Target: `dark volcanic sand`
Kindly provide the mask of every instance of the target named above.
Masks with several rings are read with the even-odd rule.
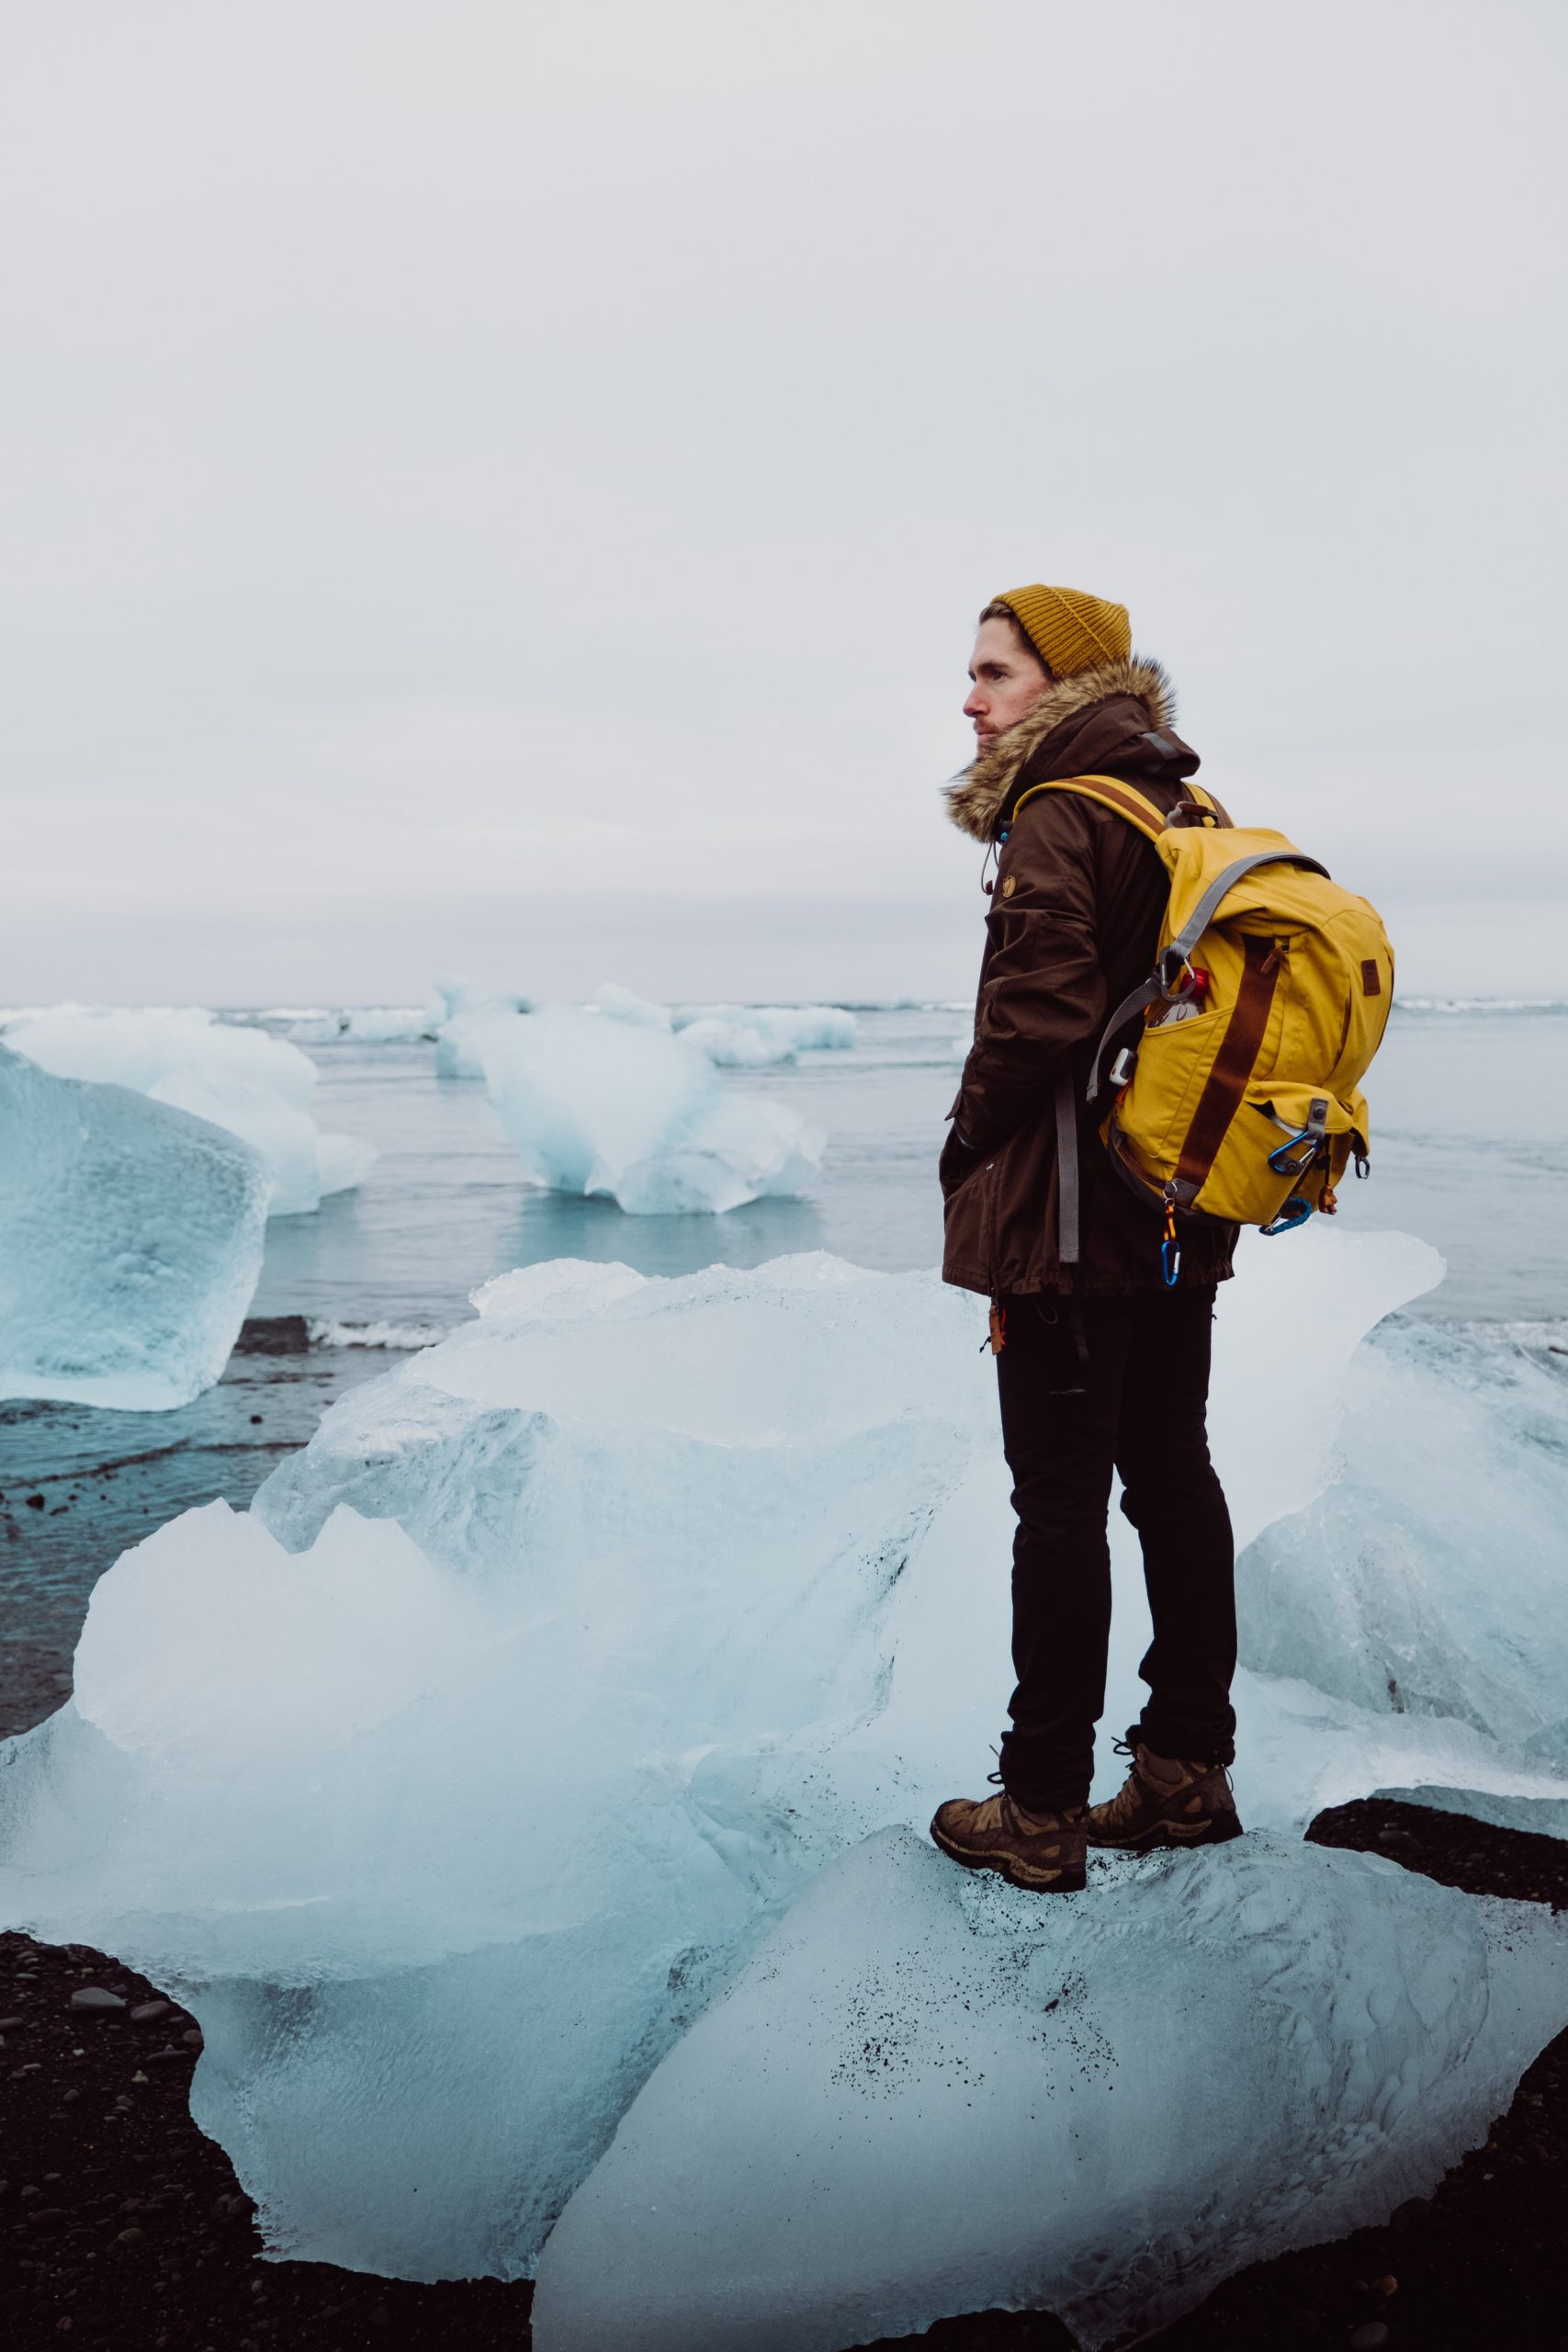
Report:
[[[0,2343],[10,2352],[98,2343],[148,2352],[344,2352],[409,2344],[438,2352],[518,2352],[527,2343],[528,2287],[479,2281],[417,2287],[307,2263],[262,2262],[249,2209],[225,2154],[196,2129],[187,2109],[194,2025],[177,2011],[135,2021],[128,2008],[158,1997],[152,1985],[103,1955],[0,1934],[0,2006],[5,2098],[0,2215]],[[1391,2224],[1236,2274],[1194,2312],[1147,2342],[1175,2352],[1384,2343],[1393,2352],[1568,2352],[1568,2033],[1538,2058],[1487,2143]],[[1466,1890],[1568,1905],[1568,1845],[1403,1804],[1371,1799],[1320,1815],[1309,1834],[1322,1843],[1374,1849]],[[993,2313],[942,2323],[915,2341],[948,2352],[1064,2352],[1073,2340],[1049,2315]],[[129,2012],[106,2019],[73,2016],[69,1996],[85,1983],[124,1995]],[[1381,2323],[1387,2337],[1359,2338],[1357,2331]]]

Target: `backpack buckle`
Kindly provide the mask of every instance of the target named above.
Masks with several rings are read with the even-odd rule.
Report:
[[[1156,974],[1162,994],[1168,1001],[1174,1001],[1190,991],[1195,984],[1196,977],[1189,957],[1171,945],[1160,952]]]

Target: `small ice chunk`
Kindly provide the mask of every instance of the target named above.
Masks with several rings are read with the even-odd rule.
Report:
[[[728,1210],[763,1195],[797,1194],[819,1171],[824,1138],[793,1111],[763,1096],[725,1093],[704,1056],[651,1024],[556,1005],[486,1033],[480,1053],[492,1102],[534,1183],[557,1191],[613,1197],[626,1212],[643,1215]]]
[[[1077,1899],[1046,1900],[964,1874],[908,1831],[886,1831],[826,1871],[655,2072],[552,2233],[540,2265],[531,2324],[541,2352],[818,2352],[923,2331],[938,2319],[991,2308],[1053,2310],[1091,2352],[1164,2325],[1236,2268],[1384,2218],[1479,2141],[1527,2064],[1568,2018],[1568,1933],[1537,1905],[1479,1901],[1371,1857],[1255,1837],[1212,1852],[1107,1865]]]
[[[422,1008],[378,1007],[349,1008],[344,1015],[345,1035],[355,1041],[366,1043],[413,1042],[430,1036],[427,1011]]]
[[[220,1377],[254,1290],[262,1261],[269,1176],[257,1153],[230,1134],[123,1087],[57,1078],[0,1045],[0,1396],[53,1398],[133,1409],[167,1409],[185,1405]]]
[[[272,1175],[269,1216],[314,1212],[324,1195],[358,1184],[377,1156],[373,1144],[320,1132],[311,1111],[319,1072],[299,1046],[254,1026],[220,1023],[203,1009],[86,1011],[65,1007],[16,1023],[6,1032],[5,1044],[55,1075],[123,1085],[236,1134],[259,1150]]]

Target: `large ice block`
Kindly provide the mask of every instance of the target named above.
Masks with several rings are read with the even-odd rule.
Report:
[[[480,1052],[491,1100],[533,1182],[557,1191],[609,1196],[630,1214],[724,1211],[765,1195],[798,1193],[819,1171],[824,1138],[792,1110],[762,1095],[726,1091],[705,1055],[650,1021],[564,1006],[548,1006],[536,1014],[485,1030]]]
[[[254,1290],[262,1261],[269,1178],[259,1154],[230,1133],[119,1086],[57,1078],[0,1045],[0,1396],[59,1398],[131,1409],[167,1409],[186,1404],[220,1377]]]
[[[500,1278],[479,1295],[479,1319],[343,1398],[240,1519],[220,1505],[186,1515],[120,1561],[94,1593],[70,1706],[14,1748],[0,1779],[0,1919],[118,1952],[192,2003],[209,2035],[195,2093],[198,2119],[231,2152],[275,2250],[420,2277],[524,2273],[644,2078],[821,1867],[889,1825],[921,1830],[940,1798],[982,1786],[1006,1698],[1009,1516],[982,1305],[926,1274],[880,1275],[815,1256],[656,1281],[624,1267],[556,1261]],[[1214,1441],[1244,1541],[1330,1480],[1345,1367],[1368,1326],[1435,1277],[1438,1261],[1416,1242],[1323,1232],[1256,1246],[1220,1309]],[[1243,1689],[1247,1823],[1296,1823],[1315,1801],[1423,1781],[1551,1799],[1563,1785],[1465,1725],[1369,1709],[1256,1675]],[[1137,1706],[1143,1611],[1132,1533],[1118,1522],[1113,1724]]]
[[[1306,1510],[1272,1527],[1250,1554],[1238,1593],[1242,1656],[1258,1669],[1296,1675],[1362,1706],[1462,1720],[1499,1740],[1568,1770],[1568,1392],[1562,1378],[1511,1338],[1507,1327],[1418,1327],[1387,1331],[1349,1367],[1338,1477]]]
[[[254,1027],[220,1023],[204,1009],[92,1010],[67,1007],[25,1017],[6,1029],[5,1044],[57,1076],[117,1083],[177,1107],[241,1136],[259,1151],[271,1172],[270,1216],[314,1212],[325,1195],[357,1185],[377,1158],[376,1147],[358,1138],[320,1132],[310,1108],[319,1073],[299,1047]]]
[[[1056,2312],[1089,2352],[1132,2340],[1195,2304],[1230,2270],[1384,2217],[1481,2139],[1525,2066],[1568,2018],[1568,1927],[1531,1905],[1477,1901],[1381,1860],[1258,1837],[1206,1853],[1103,1864],[1082,1898],[1050,1901],[966,1876],[908,1831],[886,1831],[828,1870],[655,2072],[546,2245],[531,2319],[536,2352],[814,2352],[921,2332],[941,2317],[998,2307]]]

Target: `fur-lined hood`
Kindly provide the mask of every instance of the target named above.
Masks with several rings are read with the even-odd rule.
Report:
[[[1051,683],[1027,715],[944,788],[950,817],[958,829],[985,844],[994,840],[1001,813],[1030,757],[1063,722],[1109,699],[1130,696],[1145,706],[1149,730],[1159,732],[1173,727],[1176,715],[1175,693],[1167,673],[1158,662],[1134,654]]]

